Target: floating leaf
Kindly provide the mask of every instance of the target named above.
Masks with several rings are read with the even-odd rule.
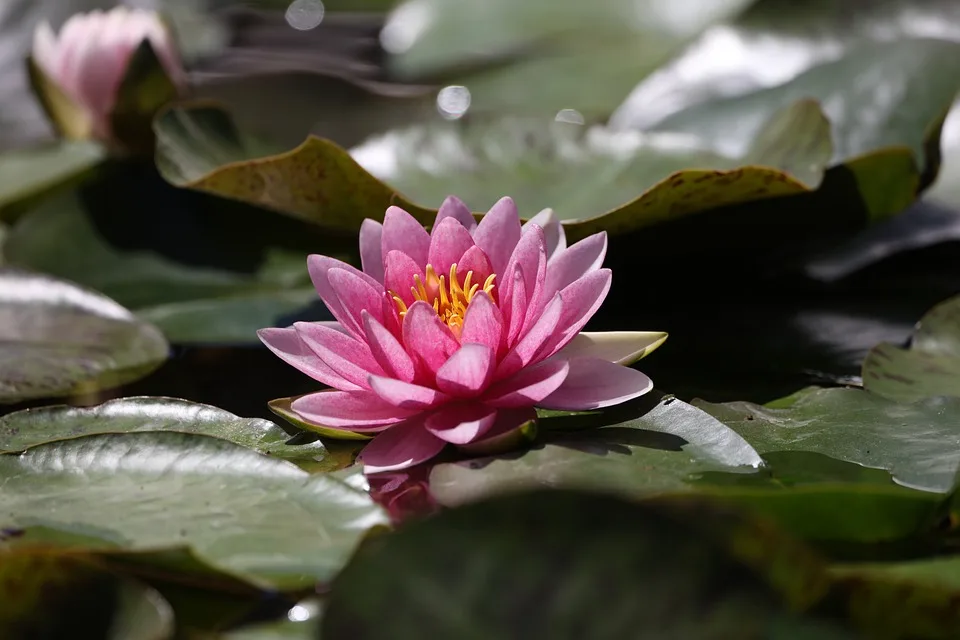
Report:
[[[108,401],[96,407],[86,408],[51,406],[25,410],[0,417],[0,452],[16,452],[44,443],[96,434],[167,431],[214,436],[260,452],[269,456],[292,462],[309,471],[331,469],[326,449],[320,441],[301,445],[286,445],[291,436],[271,422],[256,418],[241,418],[218,408],[177,399],[158,397],[130,397]]]
[[[108,298],[60,280],[10,269],[1,269],[0,274],[0,376],[0,403],[10,403],[35,398],[88,394],[136,380],[152,371],[167,358],[168,346],[160,332],[152,326],[135,318],[130,312]]]
[[[434,637],[617,638],[631,637],[766,638],[773,628],[811,625],[786,613],[810,607],[827,589],[822,564],[815,555],[771,529],[702,503],[645,505],[590,493],[543,490],[496,498],[447,511],[409,525],[360,550],[333,583],[321,629],[324,638],[369,638],[381,636],[385,628],[396,638]]]
[[[367,495],[325,474],[311,476],[289,463],[267,457],[223,440],[194,434],[147,432],[88,436],[36,446],[19,455],[0,456],[0,480],[6,489],[0,499],[0,526],[14,528],[39,526],[79,533],[108,542],[127,550],[145,550],[189,544],[204,561],[249,579],[283,588],[298,588],[333,576],[368,529],[387,522],[384,514]]]
[[[960,463],[960,451],[956,446],[960,433],[960,399],[934,398],[907,406],[857,389],[807,389],[791,397],[789,403],[776,408],[741,402],[714,404],[699,401],[694,404],[735,430],[760,452],[793,450],[814,452],[866,466],[889,470],[900,484],[928,491],[945,492],[952,488]]]
[[[16,151],[8,151],[0,155],[0,210],[35,196],[40,196],[46,191],[79,177],[100,162],[104,156],[103,148],[94,142],[61,141],[36,148]]]
[[[224,640],[314,640],[319,637],[319,628],[321,612],[321,607],[319,602],[312,600],[306,600],[292,607],[283,619],[276,622],[262,623],[239,628],[224,635]]]
[[[870,351],[863,364],[863,387],[872,393],[901,402],[912,402],[937,396],[951,396],[960,397],[960,297],[955,297],[938,305],[923,317],[917,327],[908,350],[885,342]]]

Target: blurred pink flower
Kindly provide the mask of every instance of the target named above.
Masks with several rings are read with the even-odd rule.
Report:
[[[47,22],[41,23],[34,33],[32,58],[45,75],[87,115],[94,138],[110,140],[112,136],[110,117],[117,100],[117,94],[134,53],[144,40],[148,40],[170,79],[179,86],[184,82],[184,74],[179,55],[170,31],[155,12],[121,6],[106,12],[98,10],[72,15],[56,35]]]
[[[277,356],[333,389],[298,398],[291,407],[305,422],[335,429],[377,435],[360,454],[367,474],[410,467],[434,457],[448,444],[478,448],[508,436],[536,417],[535,407],[583,411],[613,405],[646,393],[653,387],[649,377],[626,366],[656,348],[667,336],[656,332],[580,333],[600,306],[611,287],[611,271],[601,266],[607,247],[606,233],[595,234],[567,248],[563,228],[549,209],[522,226],[513,200],[501,198],[478,224],[462,201],[450,196],[441,206],[430,234],[406,211],[390,206],[382,224],[365,219],[360,232],[362,271],[330,257],[311,255],[307,264],[314,286],[337,322],[296,323],[293,327],[260,330],[260,338]]]

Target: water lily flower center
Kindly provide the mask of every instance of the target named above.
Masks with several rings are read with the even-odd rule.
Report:
[[[495,274],[489,275],[483,283],[473,282],[474,272],[469,270],[461,281],[457,271],[457,263],[450,266],[449,276],[438,275],[433,266],[428,264],[425,271],[425,278],[421,279],[419,274],[414,274],[414,283],[411,287],[411,293],[415,301],[423,301],[431,304],[439,317],[451,330],[459,338],[467,308],[478,292],[482,291],[493,297]],[[389,291],[402,319],[406,314],[407,306],[396,292]]]

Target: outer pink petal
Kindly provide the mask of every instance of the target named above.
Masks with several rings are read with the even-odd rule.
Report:
[[[429,431],[442,440],[455,444],[467,444],[484,436],[496,422],[497,410],[491,407],[475,403],[462,404],[458,403],[445,406],[426,418],[425,426]]]
[[[348,392],[342,391],[324,391],[304,396],[293,401],[290,408],[306,420],[319,425],[344,428],[357,431],[382,429],[384,425],[394,424],[410,417],[414,412],[396,407],[385,402],[373,392],[367,391]]]
[[[495,379],[500,380],[510,376],[528,365],[537,363],[536,357],[545,343],[553,337],[563,312],[563,304],[562,295],[558,293],[546,307],[540,317],[527,333],[501,360],[495,374]]]
[[[482,249],[489,259],[495,273],[502,273],[521,236],[521,230],[518,212],[514,201],[508,197],[499,199],[483,217],[474,233],[474,239],[477,245]]]
[[[510,283],[508,295],[500,298],[500,307],[504,317],[504,327],[502,344],[505,349],[513,348],[519,338],[528,305],[528,300],[523,271],[521,265],[515,265]]]
[[[564,360],[549,360],[523,370],[511,377],[492,386],[483,397],[483,402],[491,406],[502,408],[517,408],[537,405],[542,399],[547,397],[555,391],[564,381],[568,373],[569,366]]]
[[[548,261],[552,261],[567,248],[566,239],[563,227],[553,209],[548,208],[543,210],[525,223],[522,228],[524,233],[531,225],[537,225],[543,228],[546,245],[546,250]]]
[[[382,374],[383,370],[373,357],[368,346],[348,335],[317,323],[298,322],[293,325],[302,342],[337,374],[351,383],[363,389],[369,388],[367,380],[370,374]]]
[[[500,310],[486,293],[481,292],[475,295],[467,309],[460,337],[461,344],[474,343],[486,345],[496,353],[500,346],[503,322]]]
[[[497,418],[493,425],[483,436],[472,442],[465,449],[472,453],[487,455],[498,453],[505,449],[513,449],[517,444],[511,432],[515,432],[525,424],[537,420],[537,414],[534,407],[525,407],[516,409],[501,409],[497,411]]]
[[[408,352],[419,357],[431,373],[435,374],[451,355],[461,346],[445,323],[441,321],[432,307],[426,302],[418,301],[410,307],[404,317],[402,326],[403,340]]]
[[[382,237],[383,227],[381,223],[371,219],[365,219],[362,223],[359,234],[359,247],[362,267],[362,271],[380,283],[384,282],[384,257],[382,253]]]
[[[349,320],[348,316],[333,287],[330,282],[328,274],[331,269],[342,269],[357,275],[366,281],[373,288],[381,287],[380,283],[368,275],[339,260],[321,255],[310,255],[307,260],[308,270],[311,279],[321,299],[335,318],[353,335],[362,340],[363,334],[356,324],[345,320]]]
[[[461,257],[458,263],[458,275],[464,279],[469,271],[473,273],[471,283],[483,285],[488,277],[494,273],[492,267],[488,258],[479,247],[473,246]],[[495,282],[495,291],[501,283]]]
[[[607,249],[607,236],[605,232],[600,232],[575,243],[549,264],[547,272],[546,283],[546,295],[551,296],[556,292],[561,290],[588,273],[598,270],[601,266]]]
[[[500,303],[505,313],[505,319],[511,340],[522,335],[523,330],[531,325],[539,316],[543,306],[541,300],[546,274],[546,254],[543,230],[538,225],[533,225],[524,233],[512,254],[504,273],[512,275],[519,266],[523,277],[523,290],[525,295],[521,315],[513,315],[512,310],[515,305],[511,299],[514,288],[513,280],[502,282]]]
[[[386,374],[406,382],[412,382],[416,373],[413,361],[392,332],[379,322],[369,313],[369,312],[363,311],[362,318],[368,345],[373,356]]]
[[[597,358],[575,358],[569,361],[569,372],[563,383],[556,391],[539,402],[538,406],[549,409],[570,410],[585,410],[601,408],[615,405],[647,393],[654,387],[649,377],[637,370]]]
[[[294,328],[272,328],[262,329],[257,332],[262,342],[276,355],[284,361],[314,379],[326,385],[345,391],[359,390],[359,386],[343,378],[327,365],[301,341]]]
[[[474,241],[469,232],[458,220],[448,216],[433,228],[428,255],[428,264],[432,265],[439,275],[448,275],[451,265],[459,262],[466,252],[471,248],[475,246]]]
[[[569,285],[560,292],[564,302],[563,313],[553,336],[542,348],[536,359],[541,360],[551,356],[572,340],[598,310],[610,289],[612,275],[609,269],[604,268],[590,273]]]
[[[447,395],[435,389],[381,376],[369,376],[369,383],[374,392],[384,401],[399,408],[413,410],[423,410],[437,406],[445,402],[449,399]]]
[[[385,213],[382,236],[382,254],[387,255],[390,251],[397,250],[407,254],[422,270],[426,267],[430,242],[430,236],[420,223],[407,212],[399,207],[390,206]]]
[[[447,444],[427,430],[420,419],[414,419],[383,431],[365,447],[358,458],[364,466],[364,473],[369,474],[397,470],[417,465],[432,458],[441,452]]]
[[[496,363],[495,354],[492,348],[484,344],[466,343],[447,360],[437,371],[436,382],[439,389],[453,396],[468,398],[476,396],[488,386],[492,378]]]
[[[421,282],[425,281],[424,270],[408,255],[398,250],[394,250],[386,254],[385,261],[384,287],[389,291],[398,296],[409,307],[415,300],[411,289],[415,284],[415,276],[419,276]]]
[[[446,198],[439,208],[434,224],[435,229],[445,218],[451,218],[455,219],[470,232],[476,229],[477,223],[469,208],[457,197],[451,195]]]
[[[361,313],[365,310],[369,312],[378,320],[382,320],[382,304],[383,290],[381,285],[371,283],[372,279],[356,270],[346,270],[338,268],[329,269],[327,276],[330,284],[336,294],[342,310],[342,317],[337,319],[356,337],[362,341],[364,334]]]

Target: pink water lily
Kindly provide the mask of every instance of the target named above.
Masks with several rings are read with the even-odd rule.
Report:
[[[382,224],[365,219],[360,232],[362,271],[327,256],[311,255],[307,262],[314,286],[337,322],[296,323],[293,327],[260,330],[261,340],[279,357],[332,389],[295,399],[291,408],[308,424],[376,436],[360,454],[366,473],[406,468],[433,458],[448,444],[483,448],[536,419],[535,408],[586,410],[610,406],[644,394],[653,387],[647,375],[625,366],[661,345],[667,334],[656,332],[584,333],[580,331],[599,308],[611,287],[611,270],[601,267],[607,246],[606,233],[597,233],[567,248],[563,228],[549,209],[522,226],[513,200],[501,198],[477,224],[466,205],[452,196],[440,208],[430,234],[407,211],[390,206]]]
[[[151,11],[121,7],[105,12],[97,10],[71,16],[56,35],[48,23],[41,23],[34,33],[32,58],[43,72],[84,113],[91,136],[106,141],[112,138],[110,118],[121,84],[136,50],[145,40],[149,41],[169,78],[176,84],[184,83],[184,72],[173,37],[157,13]]]

